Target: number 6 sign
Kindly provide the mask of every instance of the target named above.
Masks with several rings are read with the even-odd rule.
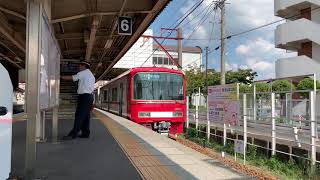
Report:
[[[119,17],[118,20],[118,34],[121,35],[132,35],[132,18],[130,17]]]

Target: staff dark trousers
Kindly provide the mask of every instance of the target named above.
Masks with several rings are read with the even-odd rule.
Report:
[[[74,126],[68,136],[72,136],[73,138],[77,137],[78,134],[81,129],[81,135],[85,137],[85,136],[89,137],[90,133],[90,112],[93,102],[93,96],[94,95],[85,93],[86,94],[79,94],[78,98],[76,111],[75,115]]]

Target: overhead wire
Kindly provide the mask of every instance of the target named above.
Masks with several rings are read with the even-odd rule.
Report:
[[[209,16],[214,10],[214,8],[210,8],[212,9],[209,8],[214,4],[212,2],[209,6],[209,7],[202,18],[200,19],[199,20],[197,26],[195,26],[191,32],[189,34],[186,39],[188,39],[192,37],[193,33],[195,33],[202,25],[207,19]]]
[[[253,31],[255,31],[262,28],[267,27],[271,25],[276,24],[278,23],[286,20],[300,17],[301,16],[300,12],[298,15],[298,13],[291,16],[278,20],[261,25],[247,30],[232,34],[226,36],[222,38],[217,39],[213,38],[214,39],[210,38],[209,39],[222,41],[220,40],[224,39],[231,39],[233,37],[241,36],[241,35],[249,33]],[[184,39],[187,40],[209,40],[206,38],[200,39],[196,39],[196,38],[194,39]],[[320,7],[317,7],[310,10],[312,11],[310,12],[320,9]],[[190,63],[183,67],[185,67],[195,62],[200,59],[198,59]],[[208,54],[210,54],[215,51],[211,50]],[[214,49],[217,50],[221,47],[219,46]]]
[[[266,27],[267,27],[274,24],[290,19],[297,18],[301,16],[301,15],[302,14],[299,13],[295,14],[291,16],[278,20],[264,24],[247,30],[232,34],[225,37],[223,38],[228,39],[232,37],[238,36],[249,33],[250,32]],[[317,8],[314,8],[310,10],[311,12],[316,10],[320,9],[320,7],[315,7]]]
[[[193,8],[198,4],[194,4],[189,10],[185,12],[185,14],[184,14],[178,19],[175,21],[177,22],[184,17],[186,13],[189,13],[192,7]],[[202,10],[206,10],[210,8],[212,6],[207,6],[207,7],[200,11],[201,12],[194,16],[195,17],[196,17],[200,15],[204,12],[207,12]],[[187,22],[187,23],[180,26],[180,28],[181,28],[187,25],[191,22],[197,18],[192,18],[192,19]],[[145,50],[152,45],[152,44],[148,46],[144,49]],[[175,22],[169,27],[169,28],[173,26],[175,23]],[[147,42],[151,39],[149,38]],[[144,65],[145,61],[144,63],[140,66]],[[138,57],[140,55],[139,53]],[[169,36],[172,34],[168,35]]]
[[[177,25],[175,25],[175,27],[171,29],[176,29],[186,18],[200,6],[204,1],[205,0],[201,0],[201,1],[197,3],[193,6],[192,5],[193,9],[189,12],[181,19]],[[143,62],[141,66],[143,66],[153,55],[159,48],[155,48],[157,49],[154,49],[151,55]],[[170,31],[170,33],[165,37],[169,37],[172,33],[174,31]],[[163,39],[163,40],[160,44],[162,45],[165,41],[167,39]]]
[[[174,22],[169,26],[169,28],[173,28],[172,27],[175,23],[179,21],[183,18],[184,18],[187,13],[189,14],[190,11],[197,6],[200,6],[196,4],[200,2],[198,2],[196,3],[190,8],[181,16]],[[196,18],[194,18],[190,20],[185,24],[184,23],[181,27],[180,25],[180,28],[185,26],[194,20]],[[151,44],[147,46],[142,52],[143,52],[149,48],[151,46],[153,46],[153,44]],[[200,11],[200,13],[198,13],[195,17],[203,13],[205,11]],[[147,38],[149,39],[145,42],[144,43],[150,42],[148,41],[152,38]],[[184,6],[185,5],[187,1],[185,1],[182,6]],[[168,37],[172,34],[172,30],[169,35],[166,36]],[[210,7],[208,6],[203,10],[205,10]],[[142,54],[143,53],[139,53],[138,56]],[[144,62],[141,66],[142,66],[146,63]],[[163,42],[165,41],[161,42],[161,45]],[[201,4],[203,2],[202,0]]]
[[[179,27],[182,28],[188,25],[199,16],[204,13],[208,11],[207,10],[211,7],[211,4],[209,4],[209,5],[204,8],[204,9],[198,11],[200,12],[192,17],[194,18],[192,18],[187,22]]]

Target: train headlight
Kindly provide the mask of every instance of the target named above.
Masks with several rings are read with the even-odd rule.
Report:
[[[151,113],[149,112],[139,112],[138,117],[144,117],[142,118],[151,117]]]
[[[173,117],[183,117],[183,113],[181,112],[173,112]]]

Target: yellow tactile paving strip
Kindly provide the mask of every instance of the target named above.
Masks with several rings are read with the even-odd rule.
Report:
[[[130,134],[126,132],[115,122],[105,115],[95,110],[94,113],[102,122],[108,129],[112,135],[126,154],[127,156],[134,165],[141,175],[142,178],[148,180],[176,180],[181,179],[165,165],[155,156],[150,153],[143,145],[138,143]]]

